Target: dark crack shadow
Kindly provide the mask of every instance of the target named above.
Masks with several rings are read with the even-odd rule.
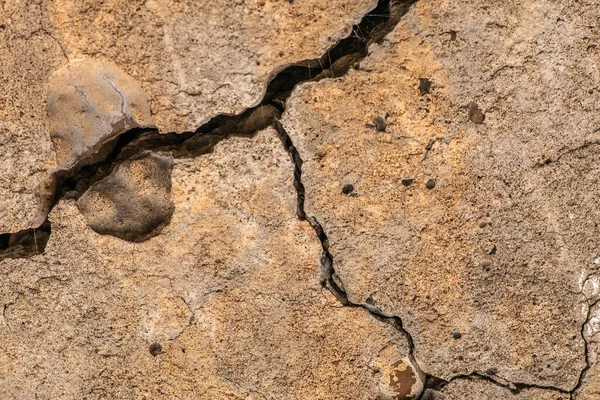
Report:
[[[415,0],[380,0],[373,10],[364,15],[360,22],[352,27],[351,34],[337,42],[319,58],[305,60],[289,66],[276,74],[268,82],[264,97],[260,104],[236,115],[219,114],[192,132],[182,132],[160,133],[154,129],[133,129],[102,145],[107,154],[101,161],[81,160],[69,170],[57,170],[41,185],[40,198],[42,214],[35,225],[39,227],[0,236],[0,261],[6,253],[15,258],[26,257],[43,252],[50,232],[47,215],[61,198],[79,198],[91,185],[109,175],[121,163],[145,150],[160,151],[170,151],[175,158],[194,157],[212,152],[217,143],[231,136],[252,136],[256,132],[270,125],[285,108],[285,103],[294,88],[300,83],[341,76],[367,55],[369,44],[380,42],[391,31]],[[16,251],[16,243],[33,243],[33,246],[25,246],[27,251]],[[35,237],[40,230],[44,234],[41,240]]]

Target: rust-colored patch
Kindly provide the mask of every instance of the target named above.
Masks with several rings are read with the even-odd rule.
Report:
[[[417,379],[412,368],[411,368],[401,361],[398,361],[392,365],[392,369],[389,376],[389,386],[398,394],[395,398],[399,400],[402,399],[410,399],[412,398],[411,394],[413,385],[417,382]]]

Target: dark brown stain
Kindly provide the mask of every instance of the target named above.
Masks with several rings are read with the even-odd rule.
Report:
[[[411,393],[413,385],[417,382],[417,379],[412,368],[401,361],[398,361],[392,365],[392,370],[389,377],[389,385],[398,395],[394,398],[399,400],[412,399]]]

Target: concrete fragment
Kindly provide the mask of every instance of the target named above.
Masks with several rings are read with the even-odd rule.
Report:
[[[125,240],[137,242],[144,240],[159,233],[169,221],[174,210],[174,206],[171,200],[171,171],[173,164],[172,158],[166,154],[146,152],[117,166],[111,175],[92,185],[77,201],[77,206],[86,218],[90,227],[95,231],[101,234],[109,234]]]
[[[103,159],[115,144],[114,139],[131,129],[138,128],[150,128],[154,126],[146,96],[143,90],[133,78],[112,64],[91,59],[83,59],[72,61],[52,75],[49,85],[46,107],[47,108],[49,133],[55,148],[58,169],[68,169],[76,165],[88,165]]]
[[[27,2],[7,2],[2,5],[0,12],[0,233],[16,232],[29,228],[38,210],[38,204],[35,194],[35,190],[38,184],[55,165],[52,143],[45,128],[45,103],[48,80],[53,72],[67,62],[60,45],[46,28],[50,25],[49,16],[44,7],[37,3]]]
[[[98,5],[96,1],[51,0],[47,9],[57,38],[71,58],[86,56],[112,60],[142,84],[150,99],[150,104],[158,129],[163,132],[193,131],[217,114],[237,114],[259,103],[265,92],[267,83],[279,70],[304,60],[319,58],[331,47],[341,39],[352,34],[351,26],[376,5],[374,0],[340,0],[324,2],[316,0],[294,1],[274,1],[256,0],[224,2],[219,0],[199,1],[151,0],[140,4],[111,0]]]

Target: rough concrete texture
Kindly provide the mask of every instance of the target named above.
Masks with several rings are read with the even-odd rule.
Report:
[[[271,75],[286,66],[307,59],[318,58],[339,39],[348,35],[352,24],[375,5],[371,0],[358,0],[319,2],[312,0],[290,2],[265,0],[223,2],[219,1],[96,1],[35,0],[5,2],[0,5],[0,132],[0,159],[3,167],[0,176],[0,232],[15,232],[37,224],[38,204],[35,193],[36,186],[56,165],[44,116],[50,75],[72,60],[93,58],[98,63],[111,64],[131,75],[148,95],[154,121],[162,132],[193,131],[219,113],[238,113],[259,102]],[[77,114],[70,114],[71,120],[78,120]]]
[[[90,227],[95,231],[101,234],[108,234],[127,240],[137,242],[144,240],[159,233],[169,221],[173,213],[174,206],[171,200],[171,172],[173,164],[172,159],[168,154],[147,152],[133,159],[127,160],[118,166],[109,176],[94,184],[78,199],[77,204],[78,209],[85,217]]]
[[[402,10],[370,33],[348,29],[376,5],[368,1],[259,0],[224,2],[162,1],[51,1],[1,3],[0,13],[0,199],[0,398],[403,399],[545,399],[593,400],[599,398],[600,248],[598,244],[600,168],[597,5],[592,2],[528,0],[513,2],[418,0],[409,7],[392,0],[391,10]],[[366,52],[349,45],[332,68],[298,85],[288,99],[283,88],[258,109],[242,112],[261,102],[268,82],[287,65],[327,55],[326,50],[347,34],[371,44]],[[52,136],[81,127],[89,114],[80,104],[56,113],[56,98],[69,96],[89,78],[86,90],[112,111],[96,113],[100,130],[90,139],[51,142]],[[101,164],[47,181],[48,171],[85,160],[114,132],[114,119],[144,121],[116,129],[155,125],[160,130],[133,131],[104,162],[105,150],[92,159]],[[39,182],[50,215],[43,231],[27,230],[37,205],[33,194]],[[372,40],[397,21],[399,25],[378,45]],[[131,97],[131,118],[121,101]],[[110,69],[116,90],[103,78]],[[199,134],[191,132],[218,115]],[[77,201],[79,190],[96,181]]]
[[[46,91],[49,77],[62,63],[66,62],[59,43],[52,36],[49,18],[42,7],[31,2],[11,1],[0,4],[0,214],[0,232],[14,232],[27,228],[37,213],[37,202],[34,191],[37,185],[46,175],[46,171],[54,166],[55,158],[52,148],[52,144],[44,125]]]
[[[344,78],[305,85],[293,94],[282,120],[304,162],[303,167],[307,215],[315,215],[327,233],[336,271],[352,302],[374,304],[386,313],[400,316],[414,340],[416,358],[423,371],[448,380],[458,374],[495,372],[496,379],[552,387],[565,391],[575,388],[585,363],[585,343],[580,333],[587,309],[580,292],[584,277],[596,270],[598,205],[598,146],[588,144],[597,139],[594,94],[587,93],[594,81],[595,54],[588,50],[590,31],[584,15],[564,5],[533,1],[490,5],[486,2],[419,1],[382,45],[372,47],[370,56]],[[370,126],[373,116],[389,114],[385,134]],[[475,100],[485,118],[470,116],[468,104]],[[423,77],[432,83],[427,91],[419,90]],[[350,196],[341,192],[345,183],[354,185]]]
[[[170,223],[161,234],[142,243],[131,243],[109,236],[98,235],[90,229],[72,201],[62,201],[50,216],[53,232],[45,253],[28,259],[6,260],[0,265],[4,278],[0,297],[5,307],[0,324],[0,398],[13,398],[241,398],[352,399],[391,398],[398,388],[390,386],[390,374],[396,375],[409,350],[404,336],[389,324],[377,321],[361,308],[344,308],[319,284],[321,245],[309,225],[295,218],[296,198],[290,173],[292,164],[273,130],[265,130],[252,139],[238,137],[218,144],[213,154],[204,157],[176,162],[173,172],[173,200],[177,206]],[[162,345],[162,352],[153,357],[148,346],[156,342]]]
[[[225,2],[216,0],[198,2],[193,0],[107,1],[100,3],[93,1],[52,0],[47,4],[53,26],[69,57],[87,55],[115,61],[119,66],[138,80],[149,95],[155,122],[161,131],[192,131],[218,113],[237,113],[259,102],[265,90],[269,76],[286,66],[307,59],[318,58],[339,39],[348,35],[352,24],[375,4],[372,0],[319,1],[315,0],[288,1],[260,0],[241,0]]]
[[[46,103],[49,133],[55,148],[57,168],[66,170],[77,164],[86,165],[104,159],[113,147],[106,145],[114,142],[119,135],[136,128],[154,128],[147,99],[143,90],[133,78],[109,63],[88,59],[78,59],[72,61],[53,74],[48,85],[48,97]]]

